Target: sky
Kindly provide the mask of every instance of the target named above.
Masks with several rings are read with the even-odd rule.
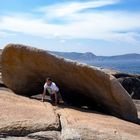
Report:
[[[131,53],[140,53],[140,0],[0,0],[1,4],[0,5],[0,48],[4,48],[7,44],[12,43],[17,43],[31,46],[39,48],[46,50],[66,52],[91,52],[97,55],[109,56],[113,55],[117,55]]]

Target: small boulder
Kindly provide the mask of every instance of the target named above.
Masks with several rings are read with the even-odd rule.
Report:
[[[133,99],[140,99],[140,79],[139,79],[136,77],[126,77],[122,78],[118,78],[118,80],[126,90],[131,96]]]

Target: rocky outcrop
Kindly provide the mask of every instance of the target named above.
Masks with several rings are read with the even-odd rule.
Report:
[[[126,73],[116,72],[117,73],[112,73],[112,75],[116,77],[118,79],[119,78],[132,77],[137,77],[137,75],[130,74]]]
[[[121,84],[123,86],[133,99],[140,99],[140,75],[136,74],[130,74],[118,72],[112,74],[118,79],[118,80]]]
[[[131,96],[133,99],[140,99],[140,79],[139,79],[135,77],[127,77],[123,78],[118,78],[118,80],[127,91]]]
[[[60,88],[63,99],[68,102],[78,103],[82,103],[84,104],[88,103],[92,106],[96,105],[99,109],[99,107],[107,111],[111,114],[124,119],[132,121],[136,121],[137,117],[137,111],[135,106],[132,101],[130,96],[128,95],[126,91],[114,77],[106,73],[99,68],[93,67],[87,65],[81,64],[63,59],[50,54],[45,51],[38,49],[20,45],[8,44],[4,49],[2,53],[2,77],[5,85],[12,89],[15,93],[24,95],[28,96],[37,94],[42,92],[43,86],[45,80],[48,76],[52,77],[57,84]]]
[[[140,136],[140,127],[139,125],[124,121],[114,117],[105,115],[104,114],[100,114],[96,112],[87,112],[70,108],[63,108],[65,109],[61,109],[57,110],[57,111],[60,116],[61,125],[62,129],[61,135],[61,139],[66,140],[70,139],[73,140],[78,140],[82,139],[91,140],[93,139],[96,140],[139,140]]]
[[[0,140],[47,140],[45,139],[54,140],[77,140],[83,139],[90,140],[92,139],[97,140],[121,140],[119,139],[126,140],[139,140],[140,134],[140,125],[132,123],[107,115],[83,109],[73,108],[69,106],[60,106],[54,107],[50,104],[46,102],[42,102],[32,99],[18,95],[14,94],[11,90],[2,88],[4,89],[0,89]]]
[[[60,127],[58,115],[55,113],[53,108],[51,104],[49,103],[43,103],[33,99],[31,99],[17,95],[7,90],[0,90],[0,135],[3,136],[23,136],[33,132],[42,131],[56,130],[60,130]]]

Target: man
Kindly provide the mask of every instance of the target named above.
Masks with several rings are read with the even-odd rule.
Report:
[[[44,98],[46,94],[46,89],[50,95],[51,100],[54,105],[57,105],[58,99],[58,95],[57,94],[59,90],[59,89],[56,85],[52,80],[51,78],[47,78],[45,83],[44,86],[44,90],[42,96],[42,101],[44,101]]]

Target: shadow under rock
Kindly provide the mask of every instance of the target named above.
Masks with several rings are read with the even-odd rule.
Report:
[[[61,101],[57,106],[60,108],[64,108],[62,109],[66,108],[73,109],[84,112],[93,113],[105,115],[109,115],[109,113],[104,112],[106,111],[101,110],[100,106],[99,108],[98,106],[98,110],[96,105],[96,107],[94,107],[86,105],[75,104],[66,102],[61,103]],[[41,101],[42,95],[40,94],[36,95],[30,97],[31,99],[35,99]],[[44,99],[44,102],[48,102],[51,103],[51,100],[49,96],[47,94]]]
[[[68,108],[73,109],[84,112],[93,113],[99,114],[102,115],[107,115],[112,116],[108,111],[108,110],[109,109],[105,108],[99,104],[94,102],[93,104],[93,101],[91,105],[90,103],[92,102],[88,102],[88,99],[86,102],[86,99],[84,103],[82,102],[77,102],[76,105],[74,101],[74,103],[72,102],[68,102],[66,101],[62,103],[59,103],[57,106],[60,108]],[[41,101],[42,95],[40,94],[36,95],[29,97],[32,99],[36,99],[40,101]],[[49,95],[46,95],[44,99],[44,102],[48,102],[51,103],[51,100]],[[140,126],[140,118],[138,118],[136,124],[139,124]]]

